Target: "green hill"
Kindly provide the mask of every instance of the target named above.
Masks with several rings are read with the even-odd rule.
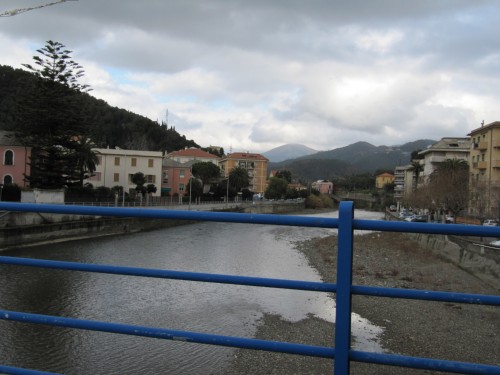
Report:
[[[145,117],[120,108],[110,106],[103,100],[97,99],[88,94],[80,94],[78,106],[84,109],[86,122],[89,128],[89,135],[97,146],[103,148],[108,147],[112,148],[116,147],[152,151],[165,151],[169,152],[187,147],[200,147],[192,140],[187,140],[185,136],[179,134],[174,128],[159,124]],[[25,102],[34,86],[35,77],[30,73],[21,69],[15,69],[9,66],[0,65],[0,130],[15,130],[19,123],[19,114],[22,107],[21,103]]]

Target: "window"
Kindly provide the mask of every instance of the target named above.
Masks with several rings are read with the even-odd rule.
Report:
[[[4,165],[13,165],[13,158],[14,156],[13,151],[9,150],[6,150],[4,156]]]
[[[180,178],[184,178],[185,176],[185,170],[181,169],[179,172],[179,176]]]
[[[115,182],[119,182],[119,173],[114,173],[114,177],[113,181]]]
[[[102,165],[102,156],[97,156],[97,165]]]
[[[154,164],[154,160],[152,159],[148,159],[148,166],[149,168],[153,168]]]
[[[152,183],[152,184],[156,183],[156,176],[154,175],[146,175],[145,178],[147,183]]]
[[[163,181],[164,183],[168,183],[168,171],[164,171],[163,174]]]
[[[3,180],[3,184],[6,185],[11,185],[13,183],[13,179],[12,176],[8,175],[5,175]]]
[[[135,158],[131,158],[131,165],[132,167],[136,167],[137,165],[137,159]]]
[[[116,166],[120,166],[120,157],[115,157],[114,160],[114,165]]]
[[[179,191],[184,191],[184,184],[179,184]]]

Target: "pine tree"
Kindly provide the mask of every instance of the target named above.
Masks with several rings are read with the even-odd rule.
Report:
[[[73,159],[79,145],[75,140],[86,135],[86,131],[83,111],[78,105],[78,100],[82,93],[89,91],[88,85],[81,84],[77,81],[84,75],[83,67],[71,59],[71,51],[67,50],[63,44],[49,40],[43,48],[37,50],[39,55],[32,57],[36,65],[21,64],[33,73],[37,79],[34,89],[23,101],[21,114],[22,120],[16,132],[16,136],[26,145],[32,147],[31,170],[31,175],[27,177],[31,187],[46,188],[61,188],[67,186],[74,175]]]

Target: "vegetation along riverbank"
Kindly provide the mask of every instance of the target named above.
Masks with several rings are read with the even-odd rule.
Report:
[[[491,306],[484,306],[358,296],[353,296],[353,311],[384,329],[379,340],[385,352],[415,356],[500,365],[500,357],[495,349],[500,347],[500,310]],[[354,247],[353,284],[364,285],[488,294],[498,294],[499,290],[490,286],[457,266],[437,256],[403,234],[397,233],[371,233],[355,237]],[[245,350],[237,350],[227,374],[333,374],[333,361],[292,355]],[[256,338],[328,346],[333,346],[335,325],[315,317],[310,317],[294,324],[273,315],[265,315],[261,320],[256,333]],[[336,236],[296,243],[297,247],[326,282],[336,282],[336,256],[337,240]],[[365,364],[352,362],[351,373],[358,374],[433,374],[437,372]]]

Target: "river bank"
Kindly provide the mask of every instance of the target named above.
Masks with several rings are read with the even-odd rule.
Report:
[[[386,352],[406,355],[500,365],[500,357],[495,349],[500,347],[500,311],[496,307],[446,303],[353,296],[353,311],[384,329],[379,341]],[[354,248],[353,284],[488,294],[498,294],[499,290],[492,287],[451,263],[435,255],[401,233],[373,233],[355,237]],[[226,374],[327,374],[333,372],[333,364],[330,360],[238,349]],[[265,315],[260,321],[256,334],[256,338],[328,346],[333,346],[334,325],[312,316],[295,324],[272,315]],[[335,282],[337,237],[332,236],[298,243],[297,247],[326,282]],[[432,374],[437,372],[353,363],[351,364],[352,374]]]

